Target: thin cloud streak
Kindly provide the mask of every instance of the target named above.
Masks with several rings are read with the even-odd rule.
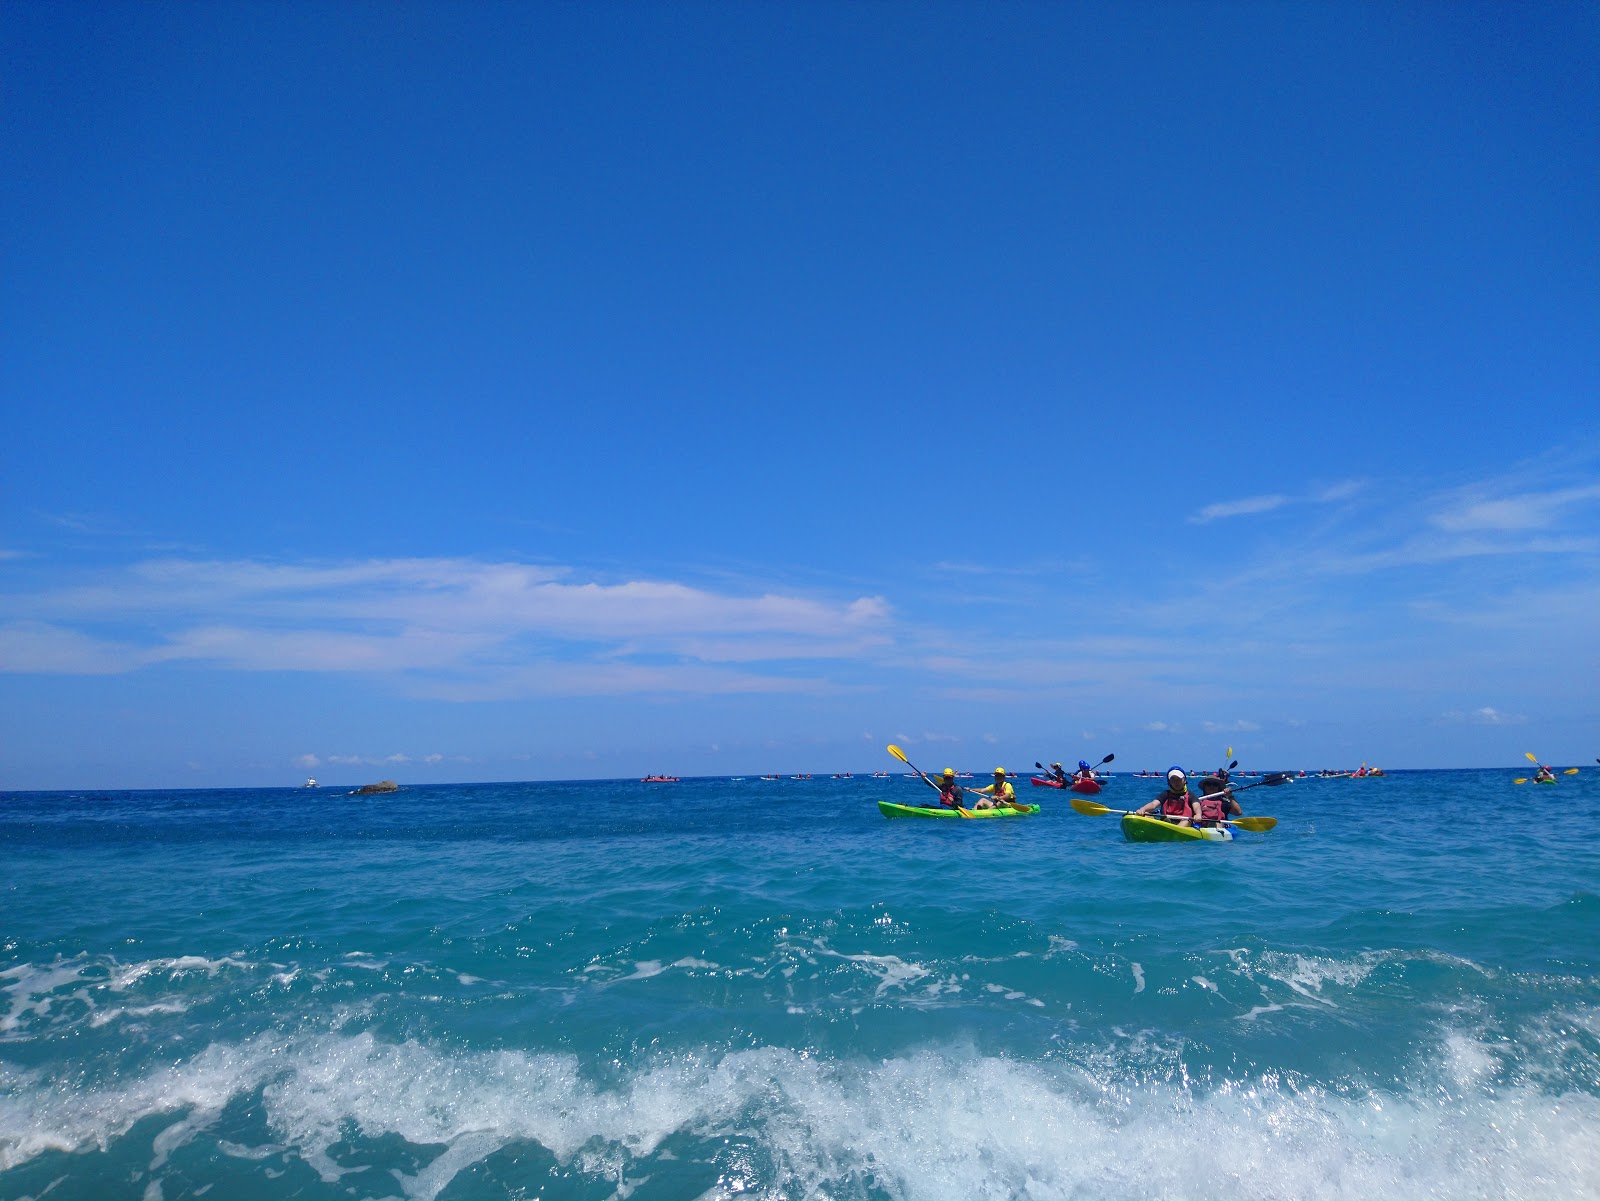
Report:
[[[770,592],[748,597],[670,581],[574,582],[569,568],[451,559],[400,559],[324,565],[168,560],[141,562],[90,585],[0,597],[0,612],[14,619],[0,627],[0,671],[106,675],[174,662],[208,663],[231,670],[437,675],[430,693],[468,698],[520,695],[599,695],[614,691],[713,692],[790,691],[820,687],[817,681],[720,669],[716,664],[854,659],[889,641],[893,614],[881,595],[836,601]]]
[[[1207,524],[1215,520],[1268,513],[1290,506],[1331,504],[1354,497],[1366,487],[1366,481],[1357,479],[1343,481],[1304,496],[1291,496],[1277,493],[1243,498],[1237,500],[1213,503],[1198,510],[1187,519],[1190,524]]]

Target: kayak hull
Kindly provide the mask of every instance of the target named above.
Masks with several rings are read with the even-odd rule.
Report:
[[[1070,788],[1072,792],[1088,795],[1093,795],[1099,793],[1102,787],[1098,782],[1087,780],[1081,780],[1071,784]]]
[[[1234,837],[1233,831],[1226,827],[1197,828],[1179,826],[1157,818],[1129,814],[1120,819],[1122,831],[1127,841],[1144,843],[1171,842],[1233,841]]]
[[[903,805],[880,800],[877,803],[881,813],[887,818],[908,817],[965,820],[957,810],[940,807],[922,807]],[[973,819],[1020,817],[1032,815],[1039,811],[1039,805],[1025,805],[1017,808],[1007,806],[983,810],[967,809]]]
[[[1061,789],[1066,786],[1059,781],[1045,778],[1031,777],[1029,782],[1034,786]]]

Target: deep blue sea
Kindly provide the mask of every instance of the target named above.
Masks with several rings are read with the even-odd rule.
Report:
[[[1076,815],[1062,794],[1024,788],[1046,808],[1037,817],[983,821],[885,820],[873,801],[928,796],[917,780],[608,782],[426,786],[366,799],[336,789],[0,794],[0,1198],[694,1198],[1593,1198],[1600,1195],[1600,780],[1593,768],[1545,789],[1511,784],[1519,770],[1396,773],[1380,780],[1306,780],[1240,794],[1247,811],[1279,817],[1277,829],[1228,844],[1128,845],[1115,818]],[[1132,808],[1160,782],[1119,775],[1098,800]]]

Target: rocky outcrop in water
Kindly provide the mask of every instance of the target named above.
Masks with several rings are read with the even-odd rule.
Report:
[[[399,785],[391,780],[384,780],[377,783],[365,785],[354,791],[353,795],[368,795],[395,792],[399,791]]]

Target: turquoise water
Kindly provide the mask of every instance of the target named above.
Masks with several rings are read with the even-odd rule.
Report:
[[[1080,817],[1051,792],[1039,817],[980,822],[885,821],[872,802],[926,795],[908,779],[423,786],[368,800],[319,789],[0,795],[0,1197],[599,1198],[1592,1197],[1600,1194],[1600,849],[1577,824],[1600,813],[1600,775],[1591,770],[1551,788],[1513,787],[1509,771],[1399,773],[1380,780],[1310,780],[1240,794],[1248,812],[1278,816],[1277,830],[1221,845],[1126,845],[1114,817]],[[1131,808],[1159,784],[1120,776],[1098,800]]]

